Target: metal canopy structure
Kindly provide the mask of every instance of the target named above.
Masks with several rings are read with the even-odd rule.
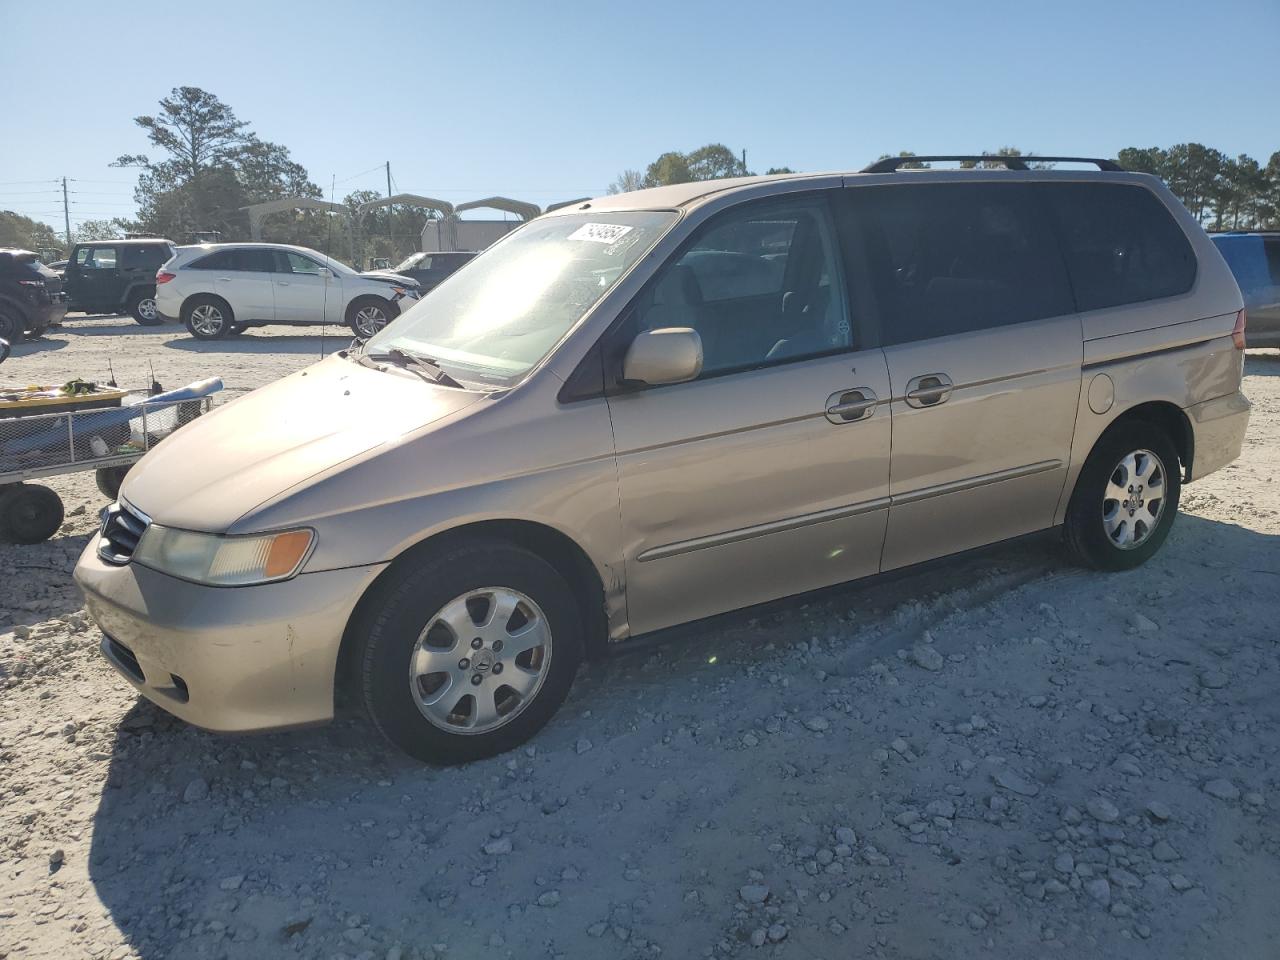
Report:
[[[248,213],[252,241],[262,241],[262,220],[268,215],[299,209],[310,209],[321,210],[341,216],[349,230],[350,220],[349,210],[345,205],[304,197],[296,197],[273,200],[247,206],[243,208]]]
[[[525,221],[532,220],[541,214],[542,210],[538,205],[500,196],[496,196],[460,204],[454,208],[455,215],[467,210],[485,208],[498,210],[510,213]]]
[[[447,201],[411,194],[398,194],[394,196],[375,199],[359,205],[356,209],[357,216],[362,216],[368,212],[384,206],[396,205],[413,206],[438,211],[444,219],[455,214],[455,207]]]

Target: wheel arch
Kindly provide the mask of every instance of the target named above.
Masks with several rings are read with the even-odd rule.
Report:
[[[605,603],[605,588],[599,572],[587,553],[576,541],[562,531],[541,522],[515,519],[489,519],[471,522],[436,533],[404,549],[367,588],[351,612],[342,636],[336,666],[334,688],[335,699],[353,677],[352,658],[358,647],[357,626],[380,585],[396,570],[431,552],[442,551],[467,543],[486,540],[516,545],[529,550],[550,564],[568,581],[582,616],[587,657],[599,655],[606,649],[608,641],[608,624]]]
[[[196,291],[185,296],[179,307],[179,318],[185,323],[188,318],[189,310],[194,308],[194,301],[201,300],[213,300],[224,306],[231,316],[230,322],[235,322],[235,310],[225,298],[215,293],[208,291]]]
[[[1122,423],[1139,422],[1151,423],[1163,428],[1177,450],[1181,464],[1184,483],[1192,479],[1195,448],[1195,437],[1191,421],[1181,408],[1169,401],[1148,401],[1126,409],[1115,417],[1094,443],[1094,448],[1112,428]]]

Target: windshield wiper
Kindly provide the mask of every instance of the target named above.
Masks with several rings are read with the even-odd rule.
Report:
[[[410,370],[429,382],[454,388],[465,389],[461,383],[450,375],[431,358],[424,356],[410,353],[398,348],[391,348],[382,353],[374,354],[362,354],[359,361],[365,366],[377,366],[379,361],[389,360]]]

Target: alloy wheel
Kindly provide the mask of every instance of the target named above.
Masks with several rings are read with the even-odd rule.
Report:
[[[409,689],[420,712],[432,725],[452,733],[470,735],[488,733],[512,721],[535,699],[547,676],[552,658],[552,636],[546,617],[534,601],[521,592],[505,587],[486,587],[456,597],[433,616],[419,636],[409,659]]]
[[[206,303],[196,306],[191,312],[191,326],[197,332],[206,336],[217,336],[224,327],[224,318],[220,311],[215,305]]]
[[[137,307],[139,315],[145,320],[154,320],[157,316],[157,307],[155,298],[149,297],[138,300]]]
[[[1109,540],[1119,549],[1130,550],[1142,545],[1155,530],[1163,513],[1165,504],[1165,468],[1161,459],[1149,450],[1142,449],[1129,453],[1117,463],[1110,476],[1105,489],[1102,510],[1102,520]]]
[[[355,315],[354,324],[357,334],[366,339],[373,336],[386,326],[388,319],[385,312],[382,308],[372,305],[368,305],[359,309]]]

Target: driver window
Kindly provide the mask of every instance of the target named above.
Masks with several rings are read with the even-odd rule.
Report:
[[[117,265],[116,251],[114,247],[94,247],[91,254],[84,263],[84,267],[88,269],[115,269]]]
[[[851,348],[849,321],[836,261],[837,251],[827,206],[821,199],[751,202],[720,216],[705,226],[692,245],[660,271],[638,313],[639,330],[689,326],[700,334],[704,353],[703,377],[770,365]]]
[[[304,256],[291,252],[285,252],[284,257],[291,273],[295,274],[319,275],[321,267],[318,263]]]

